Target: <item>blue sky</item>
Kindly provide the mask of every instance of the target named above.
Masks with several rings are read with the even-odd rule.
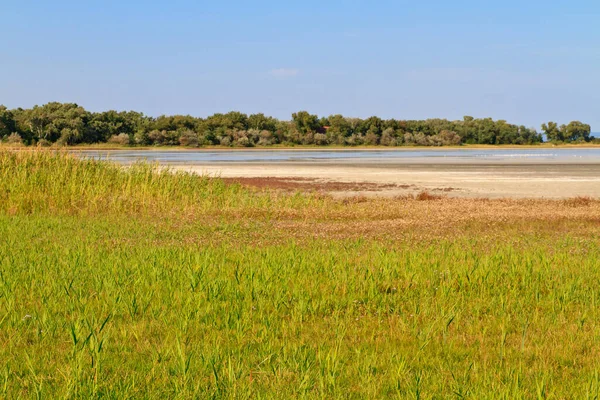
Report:
[[[168,1],[52,1],[0,0],[0,32],[4,47],[0,61],[0,102],[9,107],[29,107],[51,101],[75,102],[91,110],[138,110],[150,115],[183,114],[202,116],[233,110],[249,113],[260,112],[288,120],[292,112],[304,109],[320,115],[340,113],[347,116],[416,119],[436,117],[458,119],[464,115],[487,116],[538,128],[542,122],[580,120],[592,124],[592,130],[600,131],[600,4],[597,0],[416,1],[210,1],[173,0]]]

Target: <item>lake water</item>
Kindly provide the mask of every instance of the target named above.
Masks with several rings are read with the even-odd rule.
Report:
[[[224,163],[331,163],[340,164],[365,163],[393,163],[471,164],[517,164],[522,163],[547,164],[559,164],[563,163],[576,164],[600,163],[600,148],[530,149],[460,149],[426,150],[417,149],[387,150],[252,150],[132,150],[96,150],[72,151],[80,156],[98,159],[108,159],[115,162],[127,164],[138,161],[156,162],[165,165],[200,165]]]

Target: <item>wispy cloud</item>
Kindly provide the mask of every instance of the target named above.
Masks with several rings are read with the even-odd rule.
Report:
[[[300,73],[300,70],[295,68],[277,68],[269,71],[269,74],[274,77],[280,79],[292,78],[296,76]]]

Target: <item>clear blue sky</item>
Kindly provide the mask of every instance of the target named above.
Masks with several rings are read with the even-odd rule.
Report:
[[[0,62],[0,102],[9,107],[29,107],[51,101],[75,102],[91,110],[138,110],[150,115],[183,114],[202,116],[233,110],[249,113],[260,112],[288,120],[292,112],[305,109],[320,115],[339,113],[349,116],[412,119],[437,117],[457,119],[465,115],[509,120],[538,128],[542,122],[580,120],[592,124],[592,130],[600,131],[600,4],[599,0],[409,1],[209,1],[176,0],[166,1],[62,0],[53,1],[3,0],[0,9],[0,35],[4,44]]]

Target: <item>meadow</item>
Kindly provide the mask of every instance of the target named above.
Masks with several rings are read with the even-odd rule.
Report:
[[[0,398],[147,398],[151,399],[234,398],[413,398],[531,399],[598,398],[600,391],[600,201],[584,197],[564,200],[454,199],[424,194],[393,199],[333,198],[317,193],[281,193],[270,190],[255,190],[214,178],[159,169],[156,165],[138,164],[125,168],[105,162],[78,159],[61,152],[0,150]]]

